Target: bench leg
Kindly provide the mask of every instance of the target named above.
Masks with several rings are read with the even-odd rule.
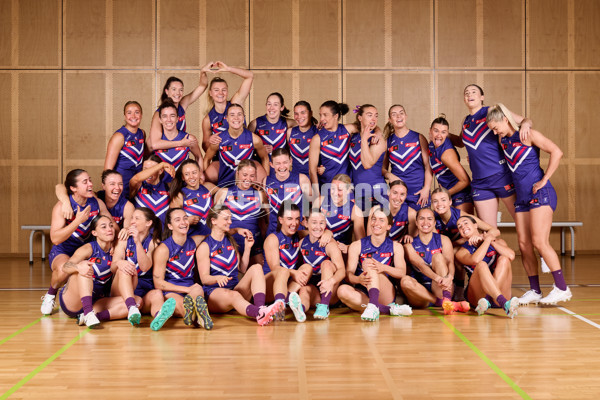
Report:
[[[36,231],[34,230],[32,230],[30,234],[29,241],[29,264],[32,265],[33,263],[33,237]]]
[[[560,233],[561,241],[561,255],[564,256],[565,254],[565,236],[564,227],[561,227]]]
[[[572,259],[575,258],[575,248],[574,250],[575,244],[575,240],[574,236],[575,234],[574,229],[573,227],[569,227],[571,234],[571,257]]]
[[[45,261],[45,234],[43,230],[42,233],[42,250],[41,257],[42,261]]]

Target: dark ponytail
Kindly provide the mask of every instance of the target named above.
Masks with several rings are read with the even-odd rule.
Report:
[[[294,108],[298,106],[305,106],[310,114],[310,120],[312,125],[316,125],[318,124],[318,120],[313,116],[313,112],[311,106],[307,101],[301,100],[297,102],[296,102],[294,106]]]
[[[144,216],[147,220],[152,222],[151,228],[152,232],[152,240],[156,245],[160,243],[162,235],[162,224],[160,220],[152,211],[152,210],[146,207],[139,207],[135,209],[143,213]]]
[[[282,106],[285,108],[280,112],[281,116],[282,116],[286,118],[289,116],[290,110],[285,107],[284,99],[282,95],[278,92],[273,92],[267,96],[267,101],[270,96],[277,96],[280,101],[281,106]]]
[[[430,128],[432,128],[434,124],[440,124],[449,127],[449,124],[446,118],[446,115],[442,113],[437,117],[437,118],[432,121]]]
[[[332,100],[330,100],[325,102],[321,105],[321,109],[323,107],[328,107],[333,115],[338,115],[338,120],[342,117],[340,116],[346,115],[349,111],[349,107],[347,104],[343,103],[338,103]]]
[[[171,208],[166,212],[165,216],[164,231],[163,229],[162,235],[163,241],[172,236],[172,231],[168,226],[171,222],[171,217],[172,213],[179,210],[184,211],[182,208]]]
[[[167,100],[171,100],[172,101],[165,92],[170,86],[172,82],[178,82],[182,84],[183,86],[183,81],[176,77],[172,76],[167,79],[167,80],[163,88],[161,95],[160,102],[163,103]]]
[[[180,193],[185,184],[183,177],[183,167],[187,165],[195,165],[200,171],[200,168],[196,160],[191,159],[187,159],[181,164],[177,170],[174,178],[171,183],[170,192],[170,199],[175,199]]]
[[[75,187],[77,184],[77,179],[81,174],[86,172],[85,170],[81,169],[76,169],[69,171],[65,179],[65,180],[64,184],[67,191],[68,195],[73,195],[73,190],[72,192],[71,187]]]

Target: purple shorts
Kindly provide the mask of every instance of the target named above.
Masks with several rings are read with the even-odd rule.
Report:
[[[458,207],[460,205],[467,203],[473,203],[473,199],[471,193],[471,188],[469,185],[468,187],[452,195],[452,204],[454,207]]]
[[[495,174],[486,178],[472,181],[471,185],[472,191],[472,197],[473,201],[482,201],[497,198],[505,198],[515,194],[515,188],[509,173],[498,173],[500,174]]]
[[[143,298],[148,292],[154,289],[153,279],[139,278],[138,281],[137,287],[136,287],[133,295],[138,296]]]
[[[553,211],[555,211],[557,206],[557,195],[555,190],[552,185],[549,184],[539,190],[538,190],[536,194],[531,194],[529,200],[520,202],[515,202],[515,212],[527,212],[532,209],[537,208],[543,206],[550,206]]]
[[[406,200],[405,201],[409,207],[413,208],[416,212],[422,208],[426,208],[430,207],[430,200],[429,198],[427,204],[423,207],[422,207],[416,202],[419,200],[419,196],[415,195],[407,194]]]
[[[110,296],[111,284],[108,283],[103,285],[94,285],[92,293],[92,304],[103,298]],[[59,294],[59,301],[60,307],[66,315],[72,318],[78,318],[76,317],[84,311],[82,307],[76,311],[69,310],[64,303],[63,296],[63,292],[67,286],[67,284],[60,289]]]

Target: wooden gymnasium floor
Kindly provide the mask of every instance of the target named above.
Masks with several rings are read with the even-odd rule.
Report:
[[[40,319],[40,299],[50,279],[49,269],[37,259],[32,269],[24,258],[1,258],[0,300],[0,398],[29,399],[104,399],[137,398],[170,399],[200,398],[207,399],[235,398],[242,399],[378,399],[477,398],[592,399],[600,394],[600,273],[597,268],[598,256],[580,255],[573,261],[568,257],[563,258],[565,274],[575,298],[561,307],[521,307],[518,318],[511,321],[497,309],[482,318],[474,314],[443,317],[437,309],[417,310],[412,317],[382,317],[378,323],[366,323],[346,309],[335,309],[328,321],[314,321],[311,316],[303,325],[291,320],[260,328],[254,322],[234,314],[216,317],[214,330],[190,329],[179,319],[169,323],[160,332],[151,332],[147,316],[141,328],[132,328],[127,321],[110,322],[93,331],[77,326],[61,312]],[[527,280],[518,260],[514,265],[514,295],[521,295],[525,290]],[[544,275],[541,283],[551,284],[550,276]]]

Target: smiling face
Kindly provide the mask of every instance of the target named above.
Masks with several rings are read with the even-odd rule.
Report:
[[[378,117],[378,113],[376,107],[365,107],[363,111],[362,115],[358,116],[358,120],[360,121],[362,126],[365,126],[369,128],[369,131],[372,131],[377,125]]]
[[[461,237],[466,238],[470,238],[478,233],[477,225],[472,222],[469,218],[465,217],[460,217],[457,222],[457,227]]]
[[[176,124],[178,119],[177,110],[172,107],[166,107],[161,110],[160,114],[159,119],[165,131],[171,131],[176,130]]]
[[[188,217],[184,210],[174,210],[170,215],[170,221],[167,226],[173,233],[177,233],[181,235],[187,235],[189,227]]]
[[[241,168],[238,168],[237,173],[237,184],[240,189],[245,190],[249,190],[252,184],[252,183],[256,181],[256,168],[250,166],[246,166]]]
[[[114,201],[118,200],[123,190],[123,180],[120,174],[113,173],[105,177],[103,184],[102,182],[102,187],[105,192],[105,196],[112,199]]]
[[[396,184],[389,189],[388,195],[391,208],[395,210],[399,209],[405,201],[407,196],[407,188],[400,184]]]
[[[431,200],[432,208],[440,215],[442,215],[449,211],[451,206],[452,202],[448,194],[443,192],[438,192],[431,195]]]
[[[244,111],[242,108],[233,106],[228,108],[227,115],[227,121],[230,127],[236,130],[240,130],[243,128],[244,120]]]
[[[402,106],[397,105],[392,107],[389,111],[389,121],[394,128],[395,129],[401,129],[406,127],[407,116],[405,110]]]
[[[286,178],[289,173],[291,166],[292,162],[291,157],[285,154],[281,154],[272,158],[271,167],[275,171],[276,177],[281,178]]]
[[[142,236],[146,236],[149,230],[152,225],[152,221],[148,220],[142,211],[135,209],[130,222],[130,226],[136,228]]]
[[[281,226],[281,232],[285,235],[290,236],[296,233],[300,224],[300,212],[296,210],[286,210],[281,217],[278,217],[278,220]]]
[[[464,91],[464,101],[469,110],[478,110],[483,105],[484,97],[481,93],[480,89],[475,86],[467,86]]]
[[[140,124],[142,116],[142,111],[137,104],[129,104],[125,109],[124,113],[126,126],[130,130],[137,130]]]
[[[330,192],[332,201],[335,205],[340,206],[344,204],[344,200],[347,199],[350,191],[350,185],[347,183],[340,180],[333,179],[331,183],[331,187]]]
[[[319,113],[320,123],[326,130],[333,131],[337,129],[338,119],[338,114],[333,114],[330,107],[325,106],[320,108]]]
[[[310,215],[307,221],[307,226],[309,234],[316,238],[320,238],[324,232],[327,229],[327,225],[325,215],[320,212],[314,212],[310,214]]]
[[[102,215],[98,221],[94,230],[92,231],[92,235],[96,237],[99,241],[109,242],[113,241],[115,234],[114,223],[112,219]]]
[[[79,196],[83,198],[90,198],[94,196],[93,189],[93,184],[91,179],[88,173],[84,171],[77,177],[76,182],[76,186],[71,186],[70,188],[73,194]]]
[[[180,102],[184,95],[184,87],[182,83],[177,81],[174,81],[169,84],[169,88],[165,89],[165,93],[176,105]]]
[[[279,119],[280,115],[284,108],[284,107],[280,99],[277,95],[272,95],[267,98],[266,105],[266,114],[269,120],[274,120]]]
[[[182,176],[183,180],[188,188],[193,189],[198,189],[200,182],[199,177],[200,179],[200,169],[196,164],[192,163],[188,163],[182,167]]]
[[[435,219],[433,211],[429,209],[421,209],[418,214],[416,220],[416,224],[419,231],[421,233],[427,234],[433,232],[435,225]]]
[[[232,215],[230,209],[225,208],[218,213],[216,218],[211,219],[212,224],[212,228],[215,229],[222,231],[220,232],[225,232],[229,231],[232,221]]]
[[[391,227],[388,216],[380,209],[379,209],[373,213],[371,217],[371,223],[370,221],[372,236],[378,236],[385,235],[387,231],[391,230]]]
[[[227,100],[228,94],[228,86],[226,82],[213,82],[210,87],[208,92],[210,97],[212,98],[214,103],[224,104]]]
[[[311,124],[312,113],[308,109],[305,105],[299,105],[294,107],[294,119],[298,124],[299,128],[308,128]]]
[[[430,139],[433,144],[437,148],[442,145],[448,136],[449,132],[449,127],[443,124],[439,123],[434,123],[430,130]]]
[[[156,172],[156,173],[152,175],[146,179],[146,182],[150,184],[154,184],[158,181],[160,176],[160,172]],[[143,162],[143,170],[148,169],[153,167],[157,165],[157,162],[149,159]]]

